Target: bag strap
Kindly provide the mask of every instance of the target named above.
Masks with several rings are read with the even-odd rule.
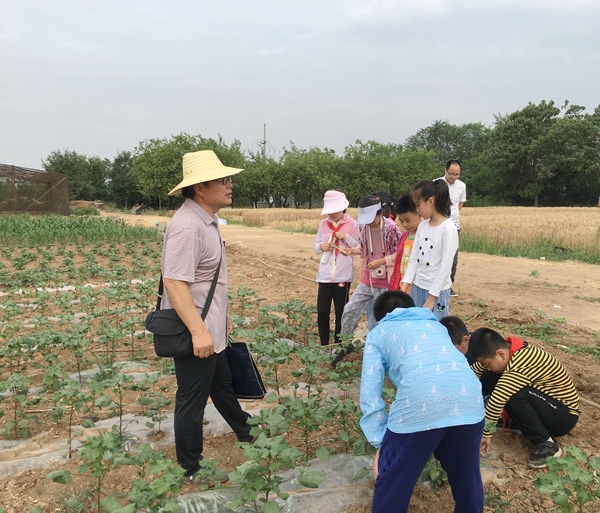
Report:
[[[217,283],[221,265],[221,261],[220,259],[217,268],[212,280],[211,286],[209,290],[205,304],[201,316],[202,320],[205,320],[209,310],[213,298]],[[164,289],[163,277],[161,272],[159,284],[156,311],[160,310],[161,302]]]

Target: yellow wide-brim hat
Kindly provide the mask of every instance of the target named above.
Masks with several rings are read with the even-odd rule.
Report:
[[[243,169],[228,167],[223,165],[213,150],[204,150],[200,151],[187,153],[183,156],[183,180],[173,189],[168,193],[169,197],[180,192],[182,188],[192,185],[230,176],[243,171]]]

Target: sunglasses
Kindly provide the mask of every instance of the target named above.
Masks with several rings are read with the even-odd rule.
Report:
[[[222,178],[216,179],[216,181],[220,181],[223,185],[227,185],[230,183],[232,183],[232,176],[228,176]]]

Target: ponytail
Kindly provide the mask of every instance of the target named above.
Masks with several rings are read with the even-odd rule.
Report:
[[[426,200],[433,196],[436,210],[445,217],[450,217],[451,212],[450,208],[451,204],[448,185],[443,179],[438,179],[436,180],[422,180],[414,186],[412,195],[416,204],[419,199]]]

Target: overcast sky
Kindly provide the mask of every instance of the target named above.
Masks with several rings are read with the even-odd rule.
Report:
[[[52,150],[67,148],[86,155],[112,159],[122,150],[132,150],[144,139],[168,137],[183,132],[240,141],[243,148],[255,150],[267,123],[267,139],[273,156],[292,141],[300,148],[329,147],[340,153],[355,140],[402,143],[409,135],[439,119],[458,124],[478,121],[492,126],[495,114],[511,112],[543,99],[584,105],[590,111],[600,104],[600,0],[413,0],[381,1],[331,0],[227,0],[215,1],[167,0],[1,0],[0,5],[0,163],[37,168]]]

